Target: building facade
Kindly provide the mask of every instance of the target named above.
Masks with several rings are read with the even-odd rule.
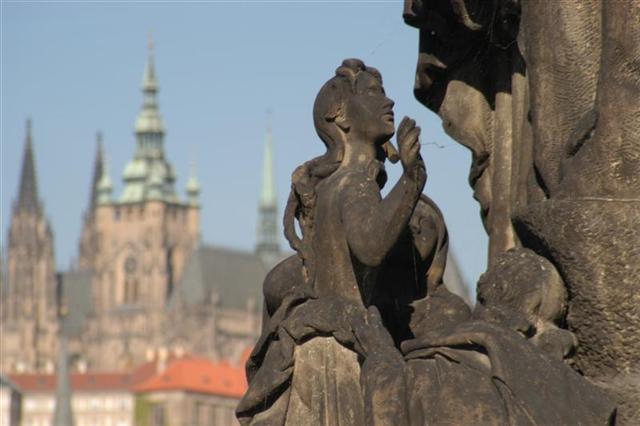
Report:
[[[133,158],[125,168],[123,175],[123,192],[118,198],[114,197],[108,165],[104,164],[101,141],[99,140],[88,209],[86,213],[80,244],[79,267],[91,272],[91,280],[93,311],[84,340],[87,350],[87,361],[97,368],[114,370],[129,368],[142,359],[149,348],[163,345],[166,305],[179,282],[186,262],[200,242],[199,186],[194,176],[188,182],[186,199],[180,199],[175,188],[176,176],[172,165],[165,156],[164,145],[165,128],[158,107],[157,96],[158,88],[153,57],[150,51],[143,81],[143,105],[135,124],[136,146]]]
[[[64,328],[74,371],[125,371],[145,361],[151,352],[175,350],[201,354],[212,359],[236,358],[259,336],[262,304],[261,285],[267,271],[282,255],[279,250],[277,207],[273,174],[271,136],[265,142],[265,177],[259,210],[259,239],[255,252],[243,252],[201,244],[200,234],[200,184],[192,172],[181,196],[175,188],[176,173],[165,153],[165,129],[158,105],[158,84],[151,46],[142,83],[142,108],[135,122],[135,146],[133,156],[124,169],[121,193],[115,194],[102,139],[99,133],[87,208],[82,221],[77,268],[55,275],[53,249],[53,234],[38,196],[31,127],[28,123],[20,187],[14,206],[7,248],[6,280],[3,274],[1,331],[3,336],[1,372],[51,373],[55,368],[57,349],[57,329]],[[56,315],[58,304],[65,311],[63,328]]]
[[[131,374],[119,373],[86,373],[84,374],[72,374],[70,378],[71,398],[71,407],[73,411],[74,426],[133,426],[134,408],[134,396],[130,390],[131,386]],[[40,373],[11,374],[11,379],[22,392],[21,415],[21,425],[28,426],[49,426],[56,423],[52,421],[56,408],[56,375]]]

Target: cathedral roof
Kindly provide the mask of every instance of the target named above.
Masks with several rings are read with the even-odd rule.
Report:
[[[262,302],[262,284],[268,270],[259,257],[253,253],[243,252],[225,248],[209,246],[202,246],[193,253],[187,263],[179,287],[179,292],[174,293],[170,302],[170,306],[178,303],[182,303],[187,306],[204,303],[215,300],[223,307],[246,309],[249,300],[253,300],[259,307]]]
[[[87,318],[91,314],[93,306],[92,300],[91,273],[87,271],[71,271],[62,273],[62,298],[66,313],[64,320],[63,329],[67,337],[76,337],[81,335],[84,330]]]

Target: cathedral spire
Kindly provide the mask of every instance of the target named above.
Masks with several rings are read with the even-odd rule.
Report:
[[[264,150],[263,165],[262,187],[260,201],[261,206],[270,207],[275,207],[277,203],[276,200],[276,193],[274,176],[273,157],[273,141],[271,125],[271,121],[269,117],[267,127]]]
[[[18,198],[15,208],[20,211],[26,211],[34,213],[40,212],[40,203],[38,197],[36,174],[33,150],[32,141],[32,128],[31,119],[27,119],[26,126],[26,134],[21,175]]]
[[[146,201],[157,201],[175,203],[180,202],[175,190],[175,173],[173,168],[166,158],[164,152],[164,125],[158,108],[157,95],[159,88],[156,76],[153,51],[153,44],[150,40],[148,48],[148,58],[144,73],[142,89],[144,97],[143,105],[135,124],[135,131],[137,144],[134,157],[126,166],[123,174],[124,186],[120,202],[125,203],[134,203]]]
[[[102,178],[104,166],[103,139],[102,132],[97,132],[96,137],[96,157],[95,155],[93,174],[91,187],[90,192],[90,196],[88,213],[93,214],[97,200],[98,192],[98,184]]]
[[[102,174],[97,184],[96,189],[96,204],[99,205],[110,204],[112,201],[112,196],[113,186],[109,174],[109,170],[108,159],[104,158],[104,163],[102,169]]]
[[[148,46],[148,57],[143,77],[143,83],[142,88],[144,99],[142,109],[136,121],[135,129],[138,136],[138,150],[149,151],[158,151],[153,153],[157,155],[162,154],[162,136],[164,133],[164,127],[162,119],[159,113],[157,98],[159,87],[156,76],[153,49],[153,43],[150,36]]]
[[[275,265],[278,258],[280,250],[278,240],[278,221],[277,200],[275,184],[273,158],[273,139],[272,135],[270,114],[269,113],[264,149],[263,167],[262,188],[260,196],[259,210],[258,229],[256,252],[266,265],[271,266]]]

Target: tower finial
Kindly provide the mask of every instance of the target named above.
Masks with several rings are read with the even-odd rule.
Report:
[[[148,49],[150,53],[153,51],[154,45],[152,36],[152,32],[153,31],[149,30],[148,35]]]

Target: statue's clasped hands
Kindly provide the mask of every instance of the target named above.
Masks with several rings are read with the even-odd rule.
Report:
[[[416,124],[415,120],[405,116],[399,125],[396,133],[400,159],[406,176],[415,181],[420,185],[424,184],[426,177],[426,172],[424,163],[420,155],[420,145],[419,138],[421,130]]]

